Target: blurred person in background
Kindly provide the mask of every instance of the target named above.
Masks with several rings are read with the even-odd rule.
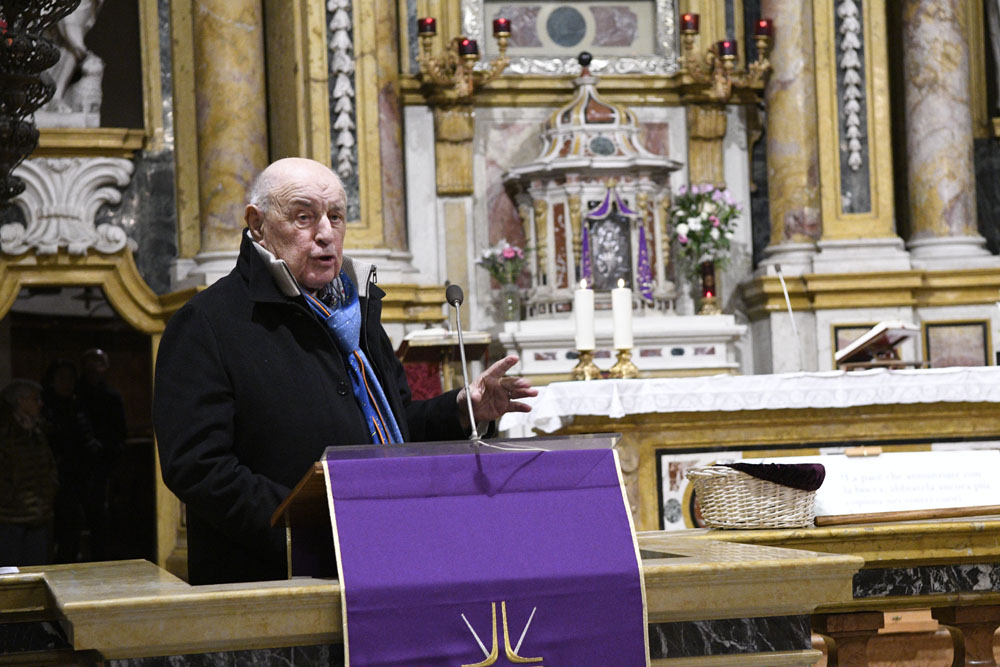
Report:
[[[74,363],[67,359],[57,359],[50,364],[43,378],[44,417],[46,422],[48,441],[57,461],[60,484],[55,506],[55,563],[79,562],[86,559],[83,535],[88,523],[84,508],[87,501],[88,481],[93,475],[94,468],[101,465],[103,446],[96,436],[77,395],[78,372]]]
[[[55,458],[47,442],[42,425],[43,400],[41,386],[30,380],[14,379],[0,392],[0,494],[0,566],[42,565],[51,562],[54,507],[58,484],[58,476]]]
[[[107,382],[107,377],[111,362],[108,355],[103,349],[93,348],[84,352],[82,360],[82,373],[76,387],[77,395],[81,408],[99,445],[91,457],[88,473],[84,482],[83,506],[89,538],[86,542],[84,560],[105,560],[108,556],[107,550],[110,538],[110,483],[111,473],[124,448],[127,433],[124,402],[119,392]]]

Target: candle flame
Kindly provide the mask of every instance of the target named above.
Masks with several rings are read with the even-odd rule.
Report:
[[[586,279],[582,279],[579,284],[580,289],[586,289],[587,287],[587,283]]]
[[[618,286],[619,288],[623,288],[625,285],[624,279],[620,278],[618,280]]]

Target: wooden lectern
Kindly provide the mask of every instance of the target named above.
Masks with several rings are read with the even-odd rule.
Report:
[[[322,459],[314,464],[272,516],[272,526],[278,526],[283,522],[286,528],[288,573],[289,578],[301,576],[335,578],[338,574],[326,484],[322,461],[331,455],[341,458],[388,458],[400,456],[423,456],[469,454],[475,453],[472,441],[462,441],[411,443],[389,446],[375,445],[331,447],[326,450]],[[509,451],[552,451],[582,449],[613,449],[621,438],[618,433],[523,438],[494,439],[482,441],[478,449],[479,454],[493,454]]]

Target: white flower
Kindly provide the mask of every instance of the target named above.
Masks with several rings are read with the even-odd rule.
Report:
[[[702,226],[702,221],[700,217],[698,218],[691,218],[689,221],[689,227],[691,231],[697,232],[701,230]]]
[[[718,240],[720,236],[720,234],[718,228],[713,228],[709,231],[710,237],[714,240]]]
[[[678,236],[688,236],[689,229],[687,224],[682,223],[676,226],[676,232]]]
[[[734,238],[734,231],[729,231],[727,232],[726,233],[726,237],[727,239],[731,239]]]
[[[716,204],[712,202],[707,202],[703,208],[705,212],[710,215],[715,213],[719,210]]]

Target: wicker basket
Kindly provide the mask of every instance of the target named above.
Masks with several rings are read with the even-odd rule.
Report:
[[[690,469],[685,475],[694,485],[702,516],[707,525],[714,528],[748,529],[767,528],[791,528],[812,526],[815,516],[814,507],[815,491],[804,491],[757,478],[727,466],[712,466]]]

